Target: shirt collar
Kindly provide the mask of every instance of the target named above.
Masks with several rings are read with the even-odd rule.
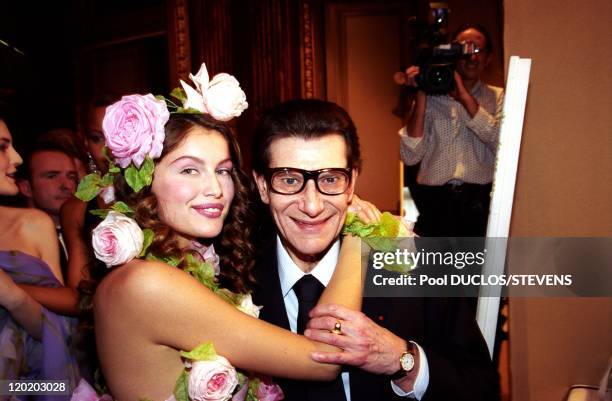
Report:
[[[295,283],[305,274],[295,263],[291,258],[281,241],[279,236],[277,236],[277,262],[282,294],[284,298],[292,288]],[[310,272],[317,279],[325,286],[327,286],[332,276],[335,269],[339,254],[340,246],[339,240],[337,239],[324,256]]]
[[[477,93],[482,90],[482,88],[484,85],[482,81],[480,80],[478,80],[475,84],[471,91],[469,92],[473,95]]]

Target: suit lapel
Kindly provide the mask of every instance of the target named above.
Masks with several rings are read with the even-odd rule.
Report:
[[[278,270],[276,251],[276,241],[274,237],[274,241],[269,241],[272,243],[266,246],[267,252],[261,256],[256,264],[255,273],[258,281],[256,290],[253,295],[255,304],[263,306],[260,315],[260,319],[286,329],[290,331],[290,327],[280,285],[280,280]]]

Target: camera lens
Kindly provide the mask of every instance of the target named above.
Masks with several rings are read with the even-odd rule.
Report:
[[[434,91],[447,91],[452,86],[453,78],[453,72],[452,68],[448,65],[443,64],[441,65],[431,65],[427,72],[425,79],[429,87]]]

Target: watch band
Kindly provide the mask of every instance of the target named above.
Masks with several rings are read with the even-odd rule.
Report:
[[[412,371],[415,365],[416,358],[416,354],[412,343],[408,343],[408,348],[400,357],[398,361],[399,363],[399,369],[394,373],[389,376],[391,380],[398,380],[406,376],[410,372]]]

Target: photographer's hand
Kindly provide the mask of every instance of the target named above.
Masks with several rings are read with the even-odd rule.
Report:
[[[404,85],[409,86],[416,87],[418,86],[416,82],[416,77],[419,73],[419,67],[417,66],[411,66],[405,70],[405,78]]]
[[[475,116],[478,110],[479,106],[478,102],[476,100],[467,89],[464,84],[461,76],[456,70],[454,73],[455,85],[455,89],[449,92],[449,96],[453,97],[457,101],[464,107],[472,119]]]

